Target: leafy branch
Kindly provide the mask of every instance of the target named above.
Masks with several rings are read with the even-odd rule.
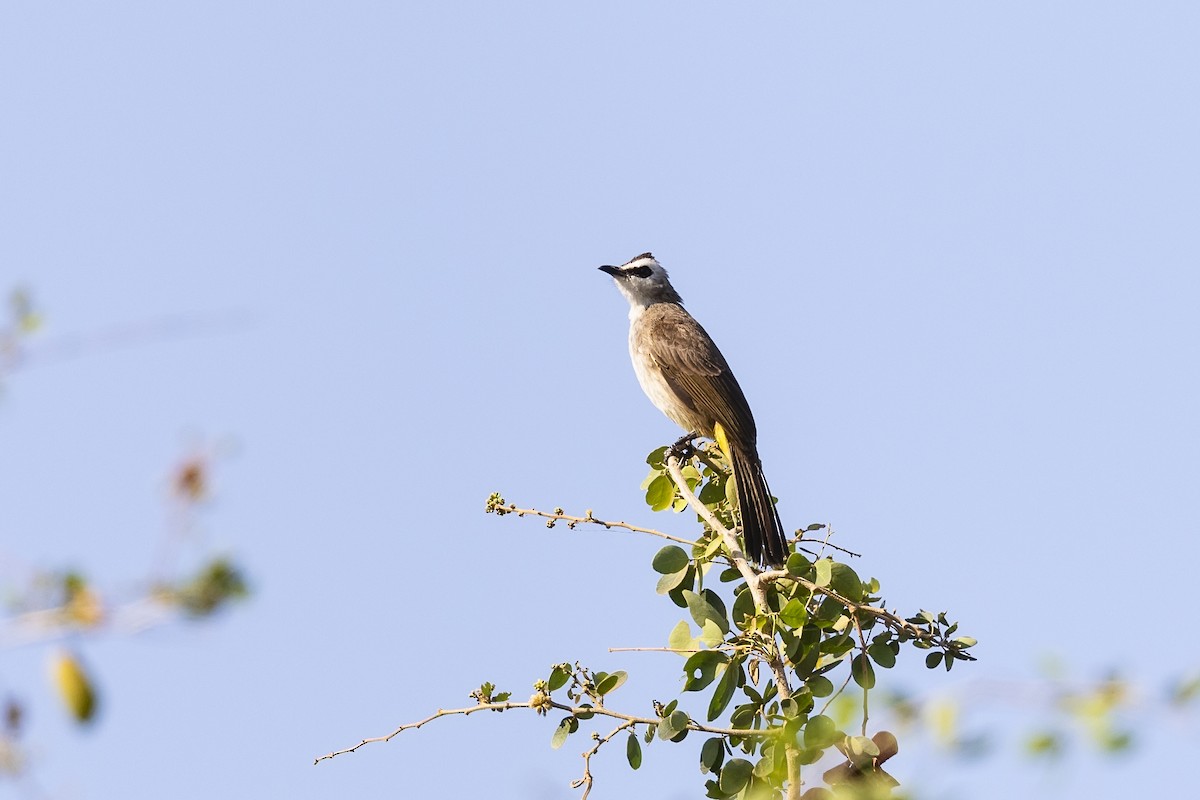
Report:
[[[592,731],[592,744],[583,754],[583,776],[571,784],[587,798],[593,788],[592,757],[626,730],[626,759],[634,770],[642,764],[642,745],[658,740],[680,742],[693,732],[706,735],[699,758],[708,798],[813,800],[828,791],[803,778],[803,768],[836,751],[842,762],[821,774],[826,785],[864,788],[881,797],[890,795],[895,782],[880,766],[899,751],[895,736],[883,730],[868,737],[868,697],[876,682],[875,667],[892,668],[905,643],[927,652],[928,667],[973,660],[971,637],[955,636],[957,625],[941,615],[922,611],[906,618],[884,606],[878,580],[862,581],[849,565],[803,550],[804,534],[827,527],[813,524],[794,535],[785,567],[765,570],[746,559],[738,533],[736,493],[723,454],[712,444],[685,453],[662,447],[646,458],[651,471],[642,485],[652,510],[694,511],[701,535],[693,540],[634,525],[597,518],[590,509],[582,516],[520,507],[493,493],[485,504],[488,514],[542,517],[548,526],[589,524],[651,535],[671,541],[654,556],[651,566],[659,576],[656,591],[690,614],[671,631],[665,647],[613,648],[673,652],[685,657],[683,693],[704,692],[708,698],[704,722],[681,709],[679,699],[653,704],[653,716],[609,708],[605,700],[625,681],[626,672],[592,672],[578,663],[553,665],[549,678],[536,681],[530,701],[516,704],[488,682],[472,693],[477,705],[437,713],[316,759],[322,761],[420,727],[439,717],[523,708],[541,714],[563,712],[550,743],[557,749],[588,720],[607,717],[618,723],[608,732]],[[862,714],[858,734],[847,734],[823,711],[853,682],[862,692]],[[847,670],[837,690],[831,678],[839,668]],[[828,529],[820,548],[854,554],[828,543]],[[562,689],[565,701],[553,695]]]

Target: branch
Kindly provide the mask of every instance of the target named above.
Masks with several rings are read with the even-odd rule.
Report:
[[[707,506],[693,493],[682,474],[678,457],[669,451],[665,463],[678,490],[688,505],[695,510],[711,529],[723,537],[733,562],[745,580],[759,614],[766,615],[771,614],[760,573],[748,561],[740,548],[740,544],[734,532],[724,527]],[[785,666],[773,633],[770,637],[771,647],[766,654],[766,661],[773,673],[779,698],[784,701],[792,697]],[[799,800],[801,789],[799,749],[793,742],[786,747],[786,759],[788,774],[787,800]]]
[[[800,537],[794,540],[797,544],[810,543],[820,544],[823,547],[827,547],[841,552],[853,557],[861,557],[861,554],[832,543],[828,541],[828,536],[824,539],[819,539]],[[803,548],[808,552],[813,552],[805,548]]]
[[[520,517],[531,515],[548,519],[547,527],[553,528],[556,521],[566,521],[568,529],[574,529],[579,523],[589,523],[603,526],[607,529],[618,528],[648,534],[685,545],[696,546],[697,542],[684,538],[675,536],[653,529],[632,525],[622,521],[614,521],[602,520],[594,517],[591,510],[587,510],[585,516],[581,517],[565,514],[561,508],[557,508],[552,512],[546,512],[535,509],[518,508],[515,504],[504,504],[503,498],[497,493],[490,496],[485,511],[499,515],[514,514]]]
[[[664,462],[678,490],[685,501],[704,521],[712,530],[722,536],[730,553],[733,562],[746,581],[753,594],[756,606],[760,612],[768,610],[764,594],[758,580],[758,573],[750,564],[741,550],[740,545],[734,532],[722,525],[710,509],[696,497],[683,477],[679,460],[675,454],[669,454]]]
[[[608,652],[612,653],[617,652],[668,652],[682,654],[704,652],[719,650],[731,649],[733,647],[727,642],[723,642],[715,647],[707,648],[681,648],[659,647],[612,647],[608,648]]]
[[[594,746],[582,754],[584,761],[584,774],[579,780],[572,782],[571,787],[577,789],[583,785],[584,791],[580,800],[587,800],[593,785],[593,778],[590,772],[590,758],[598,752],[600,748],[623,730],[634,727],[637,723],[632,721],[624,721],[603,738],[595,733],[591,734],[596,742]]]
[[[441,717],[460,715],[464,716],[486,710],[501,712],[509,709],[532,708],[543,714],[547,708],[554,708],[584,719],[596,715],[622,720],[631,724],[660,725],[662,717],[643,717],[621,713],[602,706],[573,706],[550,700],[540,693],[534,695],[529,702],[498,702],[480,703],[474,706],[456,709],[442,709],[419,721],[403,724],[390,733],[382,736],[363,739],[356,745],[328,753],[315,759],[314,764],[345,754],[353,752],[368,744],[389,741],[406,730],[417,729]],[[724,736],[768,738],[779,735],[782,729],[756,730],[752,729],[720,728],[701,724],[689,718],[688,729],[700,732]]]
[[[178,603],[166,603],[152,593],[144,597],[116,606],[102,608],[94,621],[81,621],[73,618],[68,608],[63,606],[24,612],[0,621],[0,649],[9,649],[36,643],[76,636],[84,633],[93,634],[112,633],[118,635],[134,634],[170,623],[185,615]]]
[[[780,569],[761,573],[759,577],[762,582],[768,583],[780,580],[791,580],[805,587],[815,594],[820,594],[835,600],[848,609],[857,624],[857,614],[863,614],[877,618],[887,627],[897,632],[904,632],[916,639],[943,648],[954,649],[959,655],[955,657],[973,661],[975,657],[957,648],[949,648],[944,638],[936,636],[933,632],[924,630],[895,613],[872,605],[853,601],[827,586],[821,586],[812,581],[795,575],[785,570]]]

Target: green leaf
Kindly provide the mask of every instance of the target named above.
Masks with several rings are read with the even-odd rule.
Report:
[[[710,559],[718,553],[724,545],[723,537],[715,536],[706,544],[703,553],[704,558]]]
[[[826,597],[820,604],[815,615],[815,620],[819,623],[824,623],[819,626],[826,629],[831,626],[847,609],[841,602],[830,597]]]
[[[653,469],[658,470],[662,470],[665,464],[666,455],[670,446],[662,446],[652,451],[646,458],[646,463]]]
[[[547,681],[547,690],[551,692],[564,686],[568,681],[571,675],[571,671],[568,665],[556,665],[553,669]]]
[[[790,698],[786,698],[780,701],[780,711],[785,718],[790,719],[795,719],[803,713],[802,708],[797,700]]]
[[[708,606],[713,611],[715,615],[713,619],[721,628],[723,633],[728,633],[730,629],[728,617],[728,611],[723,600],[718,593],[710,589],[704,589],[701,594]]]
[[[700,756],[701,770],[702,774],[719,771],[725,756],[724,740],[720,737],[714,737],[706,740],[702,747]]]
[[[668,647],[673,650],[690,650],[695,648],[695,642],[692,636],[690,627],[686,621],[681,620],[673,629],[669,636],[668,643]]]
[[[824,587],[829,585],[832,578],[832,569],[833,563],[831,559],[827,558],[817,560],[814,565],[815,571],[815,583],[819,586]]]
[[[685,582],[691,570],[690,565],[676,572],[670,574],[662,575],[656,585],[656,593],[661,594],[669,594]]]
[[[860,579],[852,568],[845,564],[834,562],[831,566],[830,588],[844,597],[854,602],[860,602],[863,596],[862,583]]]
[[[646,502],[655,512],[664,510],[670,506],[675,496],[675,487],[668,475],[662,474],[652,480],[646,492]]]
[[[727,480],[725,483],[725,497],[727,502],[731,508],[737,505],[736,480]]]
[[[810,689],[805,685],[801,685],[794,692],[790,700],[795,706],[797,716],[804,716],[806,721],[807,715],[814,709],[814,699]]]
[[[706,646],[714,648],[720,645],[724,640],[725,635],[721,630],[719,626],[711,620],[706,620],[703,625],[699,639]]]
[[[795,597],[788,601],[780,612],[779,617],[781,622],[791,628],[798,628],[802,627],[807,619],[807,611],[804,603]]]
[[[627,740],[627,760],[633,770],[638,770],[642,763],[642,752],[640,743],[636,735],[631,732]]]
[[[714,692],[710,701],[707,712],[707,718],[710,722],[715,720],[723,714],[733,697],[741,675],[741,666],[740,661],[734,661],[727,664],[725,671]]]
[[[652,568],[657,572],[664,575],[668,575],[676,573],[687,568],[690,563],[690,558],[687,552],[676,545],[668,545],[659,550],[652,559]]]
[[[713,650],[706,650],[691,655],[684,664],[684,671],[686,678],[683,691],[699,691],[707,687],[715,678],[718,667],[728,662],[728,656],[721,652]]]
[[[680,741],[687,735],[690,719],[686,713],[676,709],[662,719],[658,727],[658,735],[660,739],[672,741]]]
[[[799,577],[809,577],[813,564],[804,554],[797,552],[793,552],[788,558],[786,564],[786,568],[789,574]]]
[[[890,668],[894,666],[896,662],[896,655],[888,644],[882,640],[878,640],[868,647],[868,655],[881,667],[886,668]]]
[[[627,671],[618,671],[606,676],[603,680],[598,682],[596,689],[597,693],[601,695],[606,695],[618,688],[628,679]]]
[[[874,668],[870,659],[866,654],[860,654],[851,661],[851,673],[855,682],[861,687],[868,690],[874,688],[875,684],[875,677]]]
[[[746,590],[738,594],[733,605],[732,617],[735,625],[741,630],[746,631],[750,630],[752,624],[752,620],[756,613],[753,597],[750,591]]]
[[[676,605],[681,608],[686,608],[687,604],[682,594],[683,589],[691,590],[695,585],[697,573],[694,565],[690,565],[687,569],[682,571],[683,575],[682,579],[676,587],[667,592],[668,598]]]
[[[572,716],[568,716],[562,720],[552,735],[551,746],[554,750],[560,748],[565,742],[570,734],[578,729],[578,721]]]
[[[761,706],[759,703],[748,703],[737,706],[732,713],[730,719],[731,725],[736,728],[744,728],[749,727],[752,723]]]
[[[762,749],[762,758],[755,764],[753,772],[754,776],[759,779],[764,781],[769,779],[771,775],[779,769],[781,759],[778,755],[783,749],[777,750],[775,746],[771,744],[765,744]]]
[[[819,715],[810,718],[804,728],[804,744],[806,748],[822,750],[828,747],[836,741],[839,736],[834,720],[824,715]]]
[[[711,479],[705,483],[698,496],[699,500],[706,505],[712,505],[720,502],[724,500],[726,496],[726,491],[725,486],[726,480],[724,476],[720,476]]]
[[[964,649],[972,647],[977,644],[977,640],[972,637],[962,637],[958,637],[952,641]]]
[[[928,669],[935,669],[941,663],[943,656],[942,651],[935,651],[930,653],[926,656],[925,663]]]
[[[820,749],[804,749],[799,752],[799,760],[801,765],[806,765],[813,764],[821,758],[824,752],[824,748]],[[811,800],[832,800],[829,795],[819,794],[821,792],[826,790],[819,788],[815,788],[806,793],[812,795]],[[804,798],[804,800],[810,800],[810,798]]]
[[[821,698],[826,697],[832,694],[834,690],[834,685],[828,678],[823,675],[817,675],[808,679],[805,683],[814,697]]]
[[[698,626],[703,627],[706,621],[710,621],[721,628],[722,633],[728,633],[729,625],[723,604],[718,595],[710,590],[705,590],[703,594],[698,594],[689,590],[684,590],[683,595],[690,613]]]
[[[753,764],[746,759],[736,758],[731,760],[723,766],[718,780],[718,784],[721,791],[729,795],[735,794],[741,791],[749,781],[753,770]]]

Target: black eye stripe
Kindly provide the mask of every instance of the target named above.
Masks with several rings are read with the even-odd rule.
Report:
[[[626,270],[626,274],[642,278],[650,277],[652,271],[651,267],[645,265]]]

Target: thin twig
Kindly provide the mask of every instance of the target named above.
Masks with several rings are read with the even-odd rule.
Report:
[[[624,721],[607,735],[603,737],[593,734],[597,744],[582,754],[584,761],[584,776],[571,784],[572,788],[578,788],[584,785],[584,791],[580,800],[587,800],[593,785],[593,778],[590,772],[590,758],[598,752],[600,748],[623,730],[634,727],[637,723],[633,721]]]
[[[869,691],[867,687],[863,685],[863,713],[861,729],[861,735],[866,736],[869,713],[868,699]],[[853,623],[857,632],[861,648],[861,657],[865,659],[869,658],[867,654],[867,647],[864,634],[859,620],[857,615],[853,615]]]
[[[832,703],[845,689],[851,679],[852,674],[847,676],[843,683],[829,698],[824,705],[819,713],[820,715],[824,715],[826,711]]]
[[[817,539],[801,537],[795,540],[798,544],[807,543],[815,543],[819,544],[823,547],[827,547],[841,552],[853,557],[861,557],[861,554],[832,543],[828,541],[828,536],[824,539]]]
[[[712,648],[681,648],[659,647],[612,647],[608,648],[608,652],[612,653],[619,652],[658,652],[687,653],[708,652],[714,650],[731,649],[727,642]]]
[[[382,736],[363,739],[358,744],[317,757],[313,764],[356,751],[367,744],[387,742],[406,730],[417,729],[441,717],[460,715],[464,716],[487,710],[500,712],[513,709],[534,708],[536,703],[532,700],[527,702],[500,702],[480,703],[473,706],[456,709],[442,709],[421,720],[401,725],[390,733]],[[663,720],[659,717],[644,717],[626,714],[601,706],[573,706],[542,698],[536,705],[538,709],[553,708],[578,716],[586,717],[600,715],[626,721],[632,724],[659,725]],[[705,725],[690,719],[686,728],[696,731],[724,736],[768,738],[779,735],[782,731],[778,729],[757,730],[749,729],[723,728]]]
[[[561,509],[557,509],[553,512],[546,512],[531,508],[519,508],[514,504],[489,506],[487,510],[498,515],[515,514],[520,517],[528,515],[536,516],[548,519],[552,522],[559,521],[566,521],[568,529],[574,529],[576,525],[583,523],[601,525],[607,529],[620,528],[635,532],[644,533],[689,546],[696,546],[697,542],[653,529],[637,526],[621,521],[604,520],[594,517],[591,510],[586,510],[586,515],[582,517],[565,514]]]

